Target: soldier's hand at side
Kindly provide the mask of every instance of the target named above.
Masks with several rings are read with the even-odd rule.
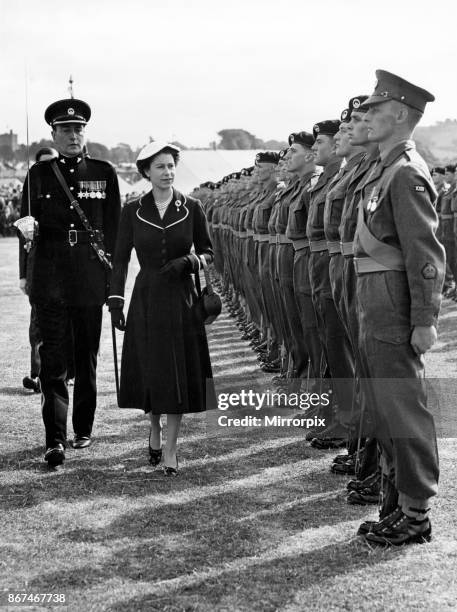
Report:
[[[410,343],[416,354],[421,355],[430,349],[435,343],[437,339],[437,332],[435,326],[415,326],[412,333]]]
[[[27,282],[26,278],[21,278],[19,282],[19,287],[22,292],[27,295],[28,294],[27,287]]]

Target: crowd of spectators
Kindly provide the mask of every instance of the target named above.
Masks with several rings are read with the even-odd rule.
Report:
[[[12,183],[10,184],[6,184],[0,185],[0,237],[12,236],[16,236],[16,231],[12,224],[19,218],[20,213],[22,189],[21,186],[16,186]]]

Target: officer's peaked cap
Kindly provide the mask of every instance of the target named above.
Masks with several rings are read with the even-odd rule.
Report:
[[[431,93],[424,89],[417,86],[394,74],[384,70],[376,70],[376,79],[375,90],[371,95],[363,104],[364,108],[390,100],[395,100],[407,105],[423,113],[427,102],[432,102],[436,99]]]
[[[73,98],[56,101],[47,107],[44,117],[46,122],[51,126],[75,123],[83,125],[87,124],[91,116],[91,110],[88,104],[81,100]]]

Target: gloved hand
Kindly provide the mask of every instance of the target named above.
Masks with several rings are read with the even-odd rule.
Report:
[[[111,320],[114,327],[120,331],[125,331],[126,327],[124,314],[122,308],[114,308],[110,310]]]
[[[111,315],[111,319],[113,326],[117,329],[121,331],[125,331],[126,327],[124,314],[123,309],[124,300],[120,297],[109,296],[107,301],[108,307]]]
[[[186,255],[178,258],[173,259],[168,262],[160,268],[160,274],[168,276],[169,279],[175,280],[180,278],[184,272],[193,272],[193,263],[190,255]]]

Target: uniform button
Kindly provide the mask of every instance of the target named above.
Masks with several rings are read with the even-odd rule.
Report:
[[[72,211],[74,207],[71,205],[70,208]]]
[[[164,256],[165,255],[167,251],[165,250],[167,249],[162,249],[161,252]]]
[[[70,224],[70,228],[74,228],[74,224],[72,224],[74,223]]]
[[[166,244],[166,240],[164,237],[161,242],[164,246]]]
[[[74,190],[74,187],[72,186],[71,185],[69,189],[72,191]]]
[[[74,173],[74,169],[72,167],[70,170],[71,173]]]
[[[52,196],[50,194],[46,194],[46,198],[50,199],[49,198]]]

